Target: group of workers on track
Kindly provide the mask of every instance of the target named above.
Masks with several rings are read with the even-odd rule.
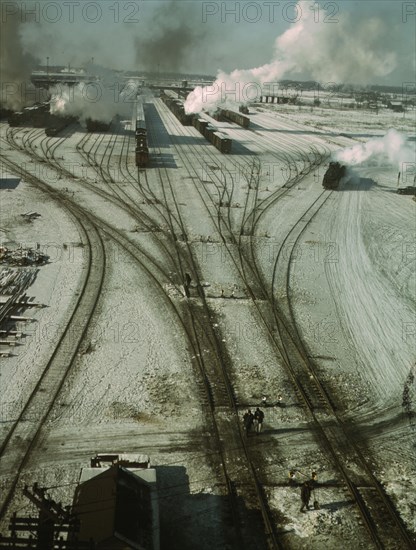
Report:
[[[247,437],[250,433],[253,429],[258,436],[261,432],[262,426],[264,418],[264,414],[262,410],[261,411],[258,406],[253,414],[249,408],[243,416],[243,422]]]
[[[258,436],[261,432],[265,414],[258,406],[254,412],[254,413],[249,409],[243,414],[243,423],[247,438],[254,431]],[[312,472],[311,479],[303,482],[301,485],[301,499],[302,505],[300,511],[305,513],[305,508],[309,511],[309,503],[317,483],[317,476],[316,472]],[[295,471],[291,470],[289,473],[289,485],[294,485],[299,486],[295,479]],[[319,502],[314,498],[313,505],[314,509],[319,509]],[[262,405],[267,407],[267,397],[262,397]],[[277,403],[278,406],[282,406],[282,398],[280,394]]]

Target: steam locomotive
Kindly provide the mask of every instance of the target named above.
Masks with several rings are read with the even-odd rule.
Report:
[[[334,189],[338,188],[340,181],[345,175],[346,171],[346,167],[338,162],[330,162],[329,166],[323,178],[323,182],[322,184],[325,189]]]

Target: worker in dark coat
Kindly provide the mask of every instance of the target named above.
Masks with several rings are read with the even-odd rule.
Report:
[[[264,414],[262,410],[257,407],[255,412],[254,414],[254,418],[256,422],[256,428],[257,434],[260,434],[262,428],[262,424],[264,419]]]
[[[310,485],[308,481],[305,481],[302,486],[301,489],[301,496],[302,506],[300,510],[302,512],[304,512],[305,505],[308,511],[309,509],[309,503],[311,496],[311,489]]]
[[[254,416],[251,411],[250,409],[244,414],[243,419],[243,421],[247,436],[249,435],[249,433],[251,430],[254,420]]]

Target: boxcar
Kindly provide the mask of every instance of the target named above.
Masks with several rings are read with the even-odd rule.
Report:
[[[226,135],[219,132],[215,132],[213,135],[212,144],[222,153],[227,154],[231,152],[232,142],[232,140]]]
[[[210,124],[208,124],[205,129],[204,133],[204,137],[209,141],[212,142],[212,137],[214,133],[218,131],[218,129]]]
[[[137,146],[135,152],[135,158],[136,164],[138,167],[142,167],[147,165],[149,161],[149,152],[147,147],[143,146]]]
[[[242,114],[229,110],[223,110],[222,112],[222,116],[227,120],[235,123],[245,128],[249,128],[250,119]]]

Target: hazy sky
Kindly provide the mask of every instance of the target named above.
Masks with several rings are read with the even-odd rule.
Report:
[[[415,82],[416,20],[416,3],[397,0],[295,2],[251,1],[202,2],[198,0],[142,0],[130,1],[102,0],[96,1],[79,0],[53,1],[42,0],[22,2],[22,19],[32,20],[20,26],[22,48],[45,64],[48,55],[52,64],[82,65],[93,57],[98,64],[120,69],[154,69],[215,74],[220,70],[228,72],[238,69],[256,68],[283,58],[288,65],[283,77],[301,79],[328,79],[362,83],[400,84],[404,82]],[[12,11],[13,2],[2,2],[2,22],[9,16],[5,8]],[[285,33],[284,38],[276,42]]]

